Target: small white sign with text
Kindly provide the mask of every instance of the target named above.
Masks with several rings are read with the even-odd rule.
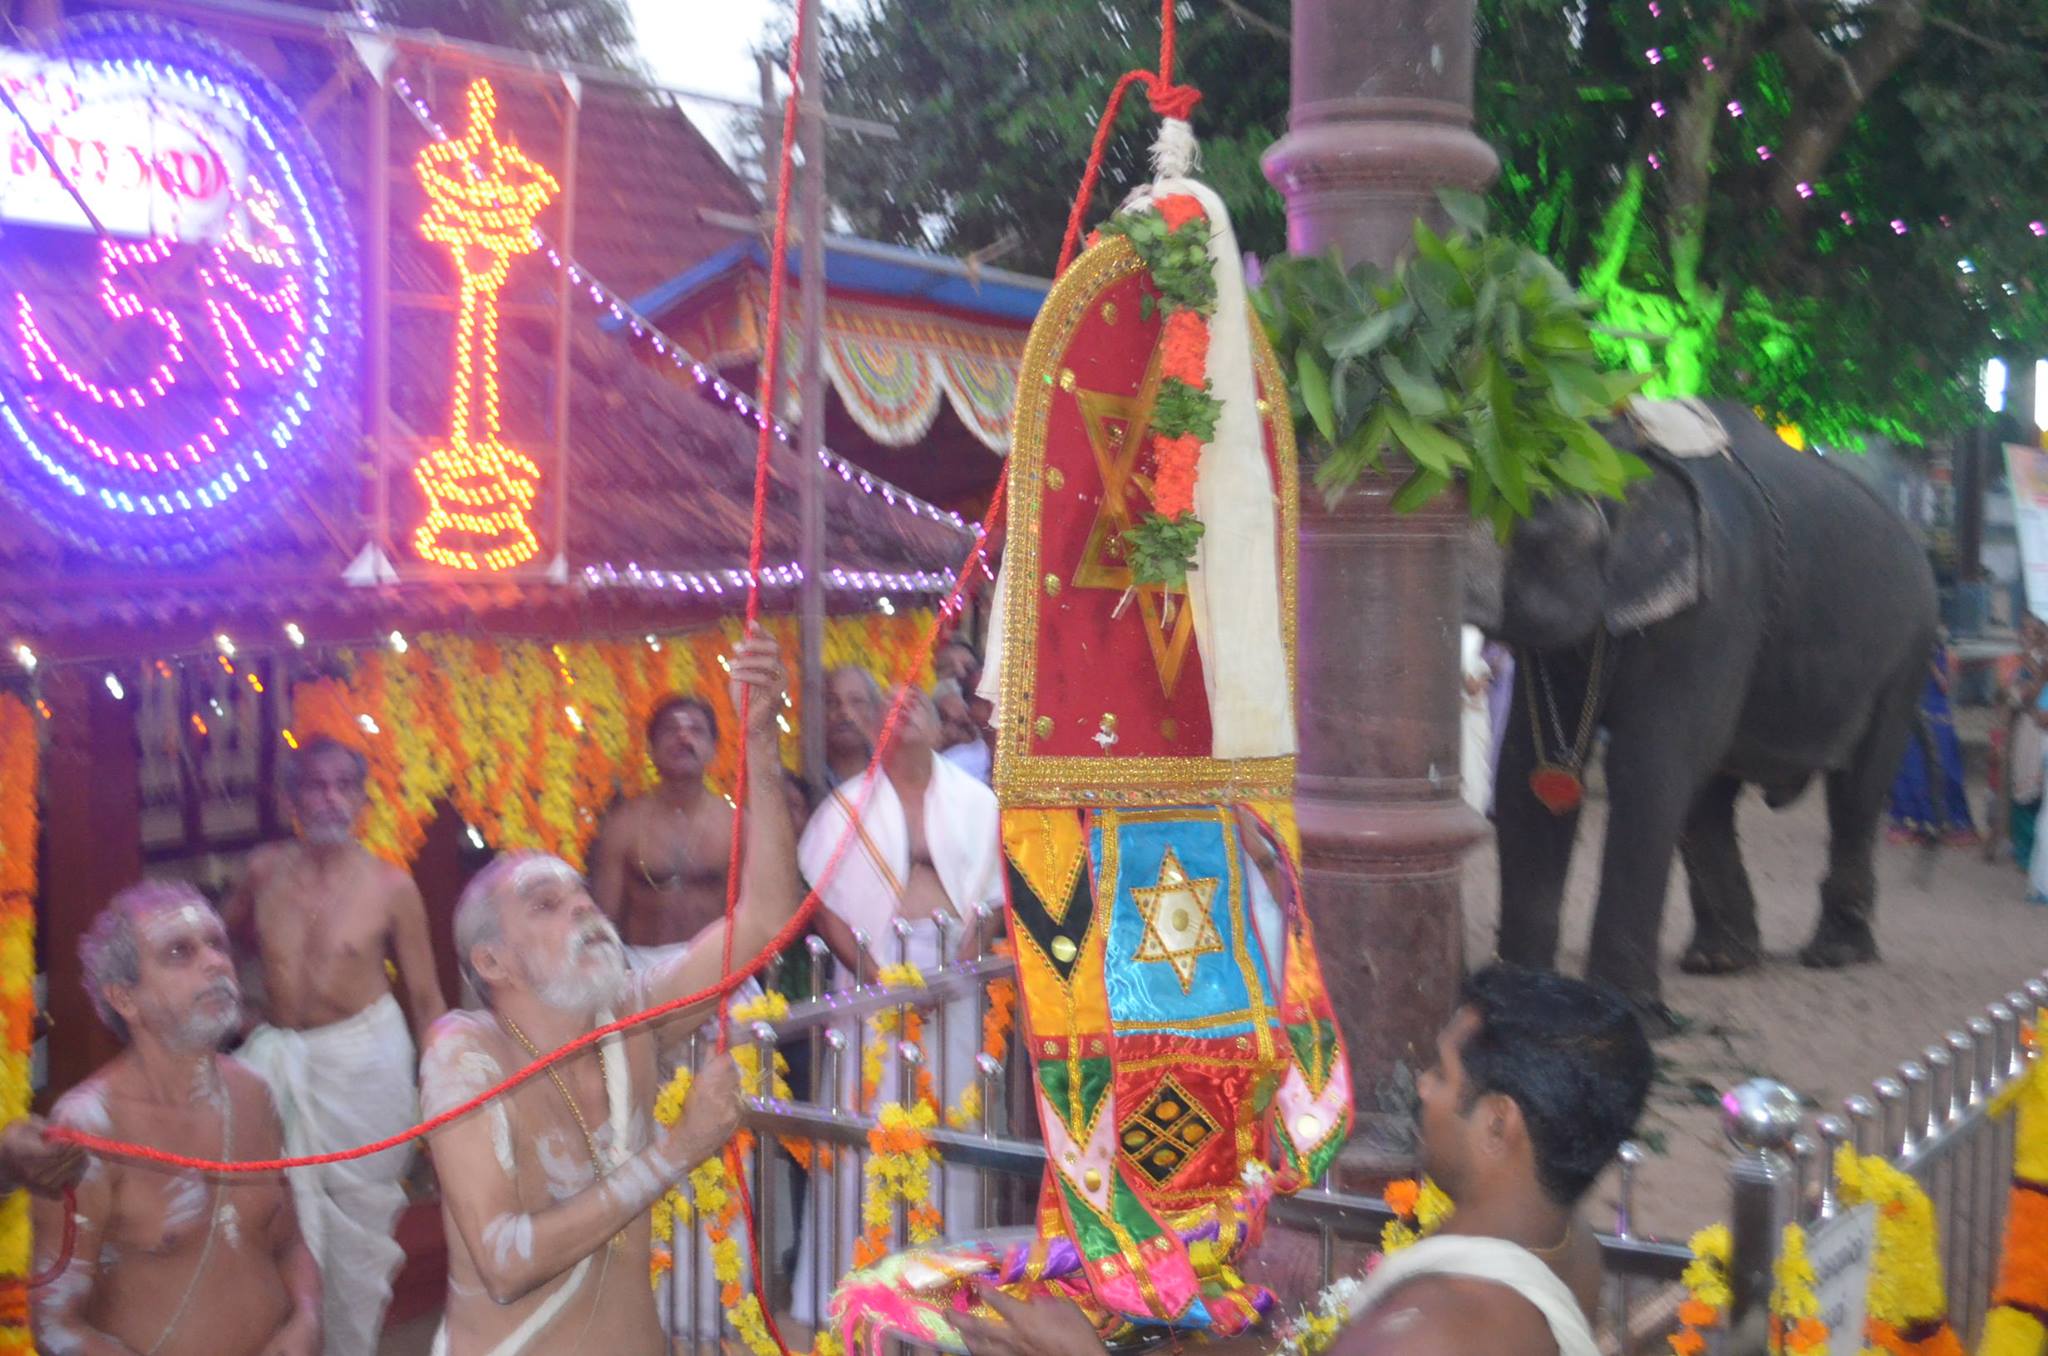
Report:
[[[1809,1232],[1808,1257],[1814,1269],[1820,1318],[1829,1330],[1829,1356],[1860,1356],[1865,1349],[1866,1304],[1874,1254],[1876,1206],[1867,1204],[1813,1227]]]

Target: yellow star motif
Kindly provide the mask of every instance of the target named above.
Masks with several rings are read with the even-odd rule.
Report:
[[[1207,954],[1221,954],[1224,950],[1223,940],[1210,914],[1219,879],[1190,879],[1173,849],[1166,850],[1156,885],[1132,888],[1131,894],[1146,924],[1134,960],[1141,962],[1167,962],[1173,967],[1185,995],[1191,992],[1198,957]]]

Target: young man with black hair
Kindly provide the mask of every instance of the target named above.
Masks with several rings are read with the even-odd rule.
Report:
[[[705,774],[717,755],[720,731],[714,708],[698,697],[674,695],[657,704],[646,726],[646,746],[660,780],[653,790],[617,805],[607,816],[592,859],[592,895],[630,948],[654,948],[684,943],[724,916],[734,809],[708,786]]]
[[[1437,1234],[1385,1260],[1349,1299],[1351,1318],[1329,1350],[1335,1356],[1594,1356],[1592,1324],[1601,1274],[1597,1241],[1578,1213],[1578,1204],[1633,1130],[1645,1102],[1653,1067],[1652,1051],[1633,1009],[1614,991],[1573,979],[1496,965],[1469,978],[1458,1009],[1438,1037],[1435,1063],[1418,1080],[1424,1168],[1456,1203],[1456,1212]],[[959,1324],[973,1356],[1069,1356],[1103,1349],[1082,1310],[1064,1300],[1023,1303],[986,1291],[1003,1324],[964,1318]],[[1256,1336],[1215,1349],[1244,1352],[1266,1349]]]

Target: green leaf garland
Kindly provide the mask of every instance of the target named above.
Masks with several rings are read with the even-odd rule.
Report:
[[[1380,468],[1390,447],[1405,454],[1412,467],[1393,502],[1402,511],[1418,510],[1458,482],[1464,483],[1472,515],[1490,521],[1501,536],[1547,496],[1564,491],[1617,498],[1647,471],[1638,459],[1615,450],[1589,422],[1614,410],[1641,385],[1641,376],[1603,371],[1592,340],[1591,306],[1544,256],[1486,229],[1483,203],[1471,195],[1446,195],[1444,206],[1455,227],[1441,236],[1418,220],[1414,253],[1389,276],[1367,264],[1347,270],[1333,258],[1288,258],[1272,263],[1251,301],[1279,359],[1318,491],[1333,505],[1367,470]]]

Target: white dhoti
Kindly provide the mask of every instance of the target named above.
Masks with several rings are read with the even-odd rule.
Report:
[[[397,1000],[388,994],[352,1017],[322,1028],[301,1031],[266,1026],[254,1031],[237,1054],[269,1084],[283,1124],[285,1151],[292,1157],[347,1149],[401,1132],[417,1122],[414,1045]],[[289,1172],[300,1230],[322,1274],[324,1356],[373,1356],[377,1348],[393,1278],[405,1255],[391,1234],[406,1197],[401,1183],[412,1156],[411,1145],[369,1158]]]
[[[887,776],[876,780],[837,868],[827,878],[824,871],[862,798],[859,783],[840,788],[818,809],[799,843],[799,860],[807,880],[819,889],[825,907],[870,938],[871,953],[880,965],[898,961],[898,944],[892,926],[911,867],[909,838],[902,803]],[[977,908],[1002,899],[1000,831],[996,799],[987,786],[944,758],[937,758],[924,801],[924,829],[933,868],[954,906],[970,921]],[[853,1243],[861,1231],[862,1154],[841,1153],[829,1174],[812,1173],[806,1195],[791,1309],[798,1322],[816,1326],[822,1302],[852,1264]],[[944,1114],[975,1081],[981,1037],[979,1001],[970,995],[950,1001],[924,1017],[923,1050]],[[932,1199],[942,1212],[947,1233],[967,1233],[978,1227],[978,1179],[967,1169],[948,1168],[933,1172]],[[821,1102],[834,1093],[842,1110],[860,1111],[859,1090],[865,1034],[844,1025],[846,1048],[831,1094],[821,1086],[814,1095]],[[927,918],[912,920],[907,959],[929,976],[954,960],[942,951],[938,923]],[[894,1052],[882,1062],[875,1104],[906,1100]],[[834,962],[834,988],[850,988],[854,977]],[[958,949],[966,929],[957,923],[948,929],[948,946]]]

